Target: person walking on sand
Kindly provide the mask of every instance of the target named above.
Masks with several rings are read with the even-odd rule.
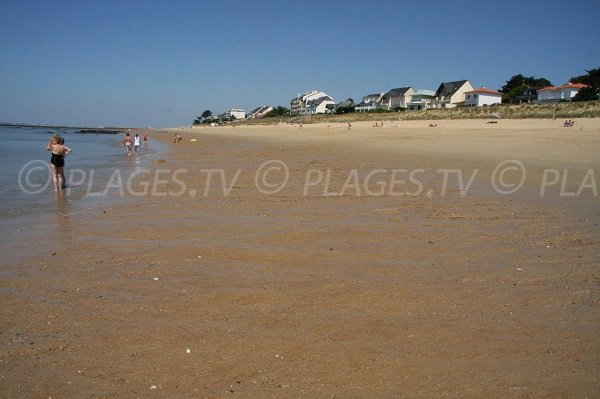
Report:
[[[123,141],[123,144],[126,149],[128,157],[130,155],[131,155],[132,144],[132,140],[130,136],[130,133],[126,133],[126,135]]]
[[[51,139],[47,146],[47,150],[52,152],[50,163],[52,177],[53,181],[54,191],[59,191],[65,188],[66,184],[64,176],[64,157],[72,151],[70,148],[65,146],[63,138],[56,134]]]
[[[134,149],[136,153],[138,153],[141,142],[140,144],[140,138],[138,133],[137,132],[134,138]]]
[[[143,140],[145,144],[146,146],[148,142],[148,135],[147,131],[145,131],[143,136]]]

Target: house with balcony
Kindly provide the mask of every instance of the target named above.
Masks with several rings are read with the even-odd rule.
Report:
[[[469,91],[475,90],[468,80],[461,80],[459,81],[445,82],[441,83],[434,96],[431,102],[431,108],[437,109],[438,108],[452,108],[458,105],[463,105],[465,100],[465,93]]]
[[[302,115],[328,113],[332,112],[335,108],[336,104],[332,97],[331,97],[322,91],[316,90],[312,90],[301,96],[299,95],[290,101],[290,113]]]
[[[407,107],[408,110],[425,110],[431,108],[431,103],[436,91],[431,90],[416,89],[412,95]]]
[[[245,110],[241,109],[228,109],[223,115],[223,119],[230,119],[234,118],[238,120],[246,118],[246,114]]]
[[[502,93],[483,87],[479,89],[465,92],[465,105],[473,107],[487,106],[497,104],[501,104],[502,100]]]
[[[366,112],[373,111],[379,108],[382,108],[381,101],[385,93],[377,93],[375,94],[371,94],[363,97],[362,102],[358,104],[355,108],[355,112]]]
[[[515,97],[515,102],[519,104],[525,104],[532,103],[536,101],[537,101],[537,94],[538,88],[527,88],[522,91],[521,94]]]
[[[584,84],[578,83],[569,83],[559,86],[552,86],[543,88],[537,90],[537,102],[541,103],[546,102],[572,101],[572,99],[578,92],[581,89],[588,86]]]
[[[388,110],[392,110],[402,108],[406,109],[408,104],[411,100],[412,96],[415,92],[411,87],[404,87],[400,88],[396,88],[392,89],[385,94],[381,100],[381,106]]]

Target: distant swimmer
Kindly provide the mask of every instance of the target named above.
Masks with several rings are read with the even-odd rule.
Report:
[[[64,139],[60,136],[56,134],[51,139],[47,146],[47,150],[52,152],[50,163],[54,189],[55,192],[63,189],[66,187],[66,183],[64,175],[64,157],[72,151],[70,148],[64,145]]]

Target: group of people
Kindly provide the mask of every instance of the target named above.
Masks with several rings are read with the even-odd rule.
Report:
[[[123,144],[126,150],[128,156],[132,154],[132,149],[138,154],[141,143],[140,135],[137,132],[132,140],[132,138],[129,132],[128,132],[123,140]],[[143,140],[146,145],[148,141],[148,133],[144,131]]]
[[[67,185],[64,171],[65,157],[72,152],[72,149],[66,146],[64,138],[58,134],[54,134],[47,145],[47,150],[51,152],[50,167],[54,190],[55,191],[60,191],[65,189]],[[141,142],[140,136],[136,133],[133,139],[128,131],[123,142],[128,155],[131,155],[132,151],[138,152]],[[147,145],[148,139],[148,133],[144,131],[143,140]]]
[[[565,123],[564,121],[563,127],[573,127],[575,125],[575,121],[568,119],[570,120],[565,120]]]
[[[59,191],[66,188],[66,181],[64,173],[65,156],[73,151],[70,148],[66,146],[64,138],[57,134],[52,136],[52,137],[47,146],[47,150],[52,152],[50,163],[51,173],[54,187],[54,191]]]

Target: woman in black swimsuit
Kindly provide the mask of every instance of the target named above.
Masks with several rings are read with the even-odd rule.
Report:
[[[47,149],[52,152],[50,163],[52,176],[53,179],[54,191],[58,191],[65,188],[66,184],[64,174],[64,157],[69,153],[73,151],[64,145],[64,139],[58,135],[54,135],[48,144]]]

